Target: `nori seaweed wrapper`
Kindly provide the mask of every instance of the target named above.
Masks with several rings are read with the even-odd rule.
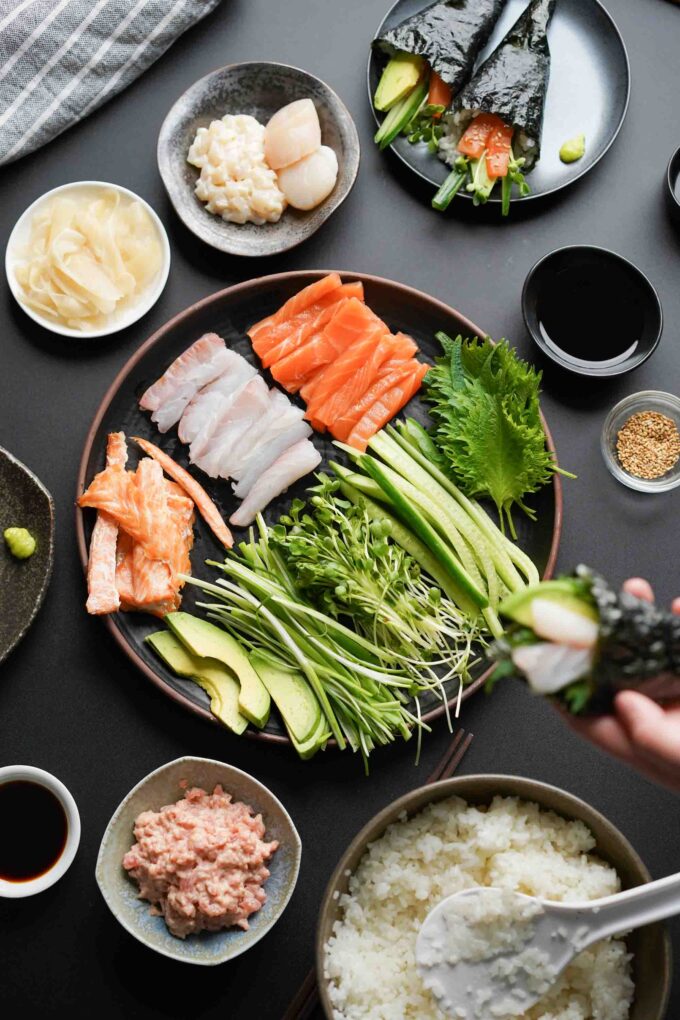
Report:
[[[594,664],[590,673],[568,684],[553,696],[570,711],[586,714],[598,714],[610,712],[614,697],[619,690],[634,689],[660,703],[680,700],[680,616],[654,604],[638,598],[623,590],[616,593],[603,578],[588,567],[580,565],[573,576],[579,583],[585,598],[596,608],[599,616],[599,631]],[[516,624],[511,626],[506,636],[495,642],[490,651],[500,664],[498,676],[517,675],[510,658],[517,636],[525,644],[528,631]],[[572,700],[575,692],[579,695],[577,701]]]
[[[458,97],[455,108],[463,110],[479,110],[499,116],[506,124],[523,130],[529,138],[535,141],[535,161],[539,158],[542,127],[550,67],[550,54],[547,31],[557,0],[533,0],[493,52],[480,67]]]
[[[442,0],[413,15],[375,39],[372,46],[392,57],[398,50],[425,58],[431,67],[451,88],[455,95],[469,78],[478,54],[488,40],[507,0]]]

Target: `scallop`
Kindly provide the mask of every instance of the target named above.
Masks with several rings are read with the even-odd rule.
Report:
[[[278,185],[290,205],[301,210],[313,209],[326,199],[335,186],[338,174],[338,162],[335,152],[329,146],[320,146],[318,149],[295,163],[278,171]]]
[[[308,98],[295,101],[283,107],[274,114],[266,125],[264,140],[265,159],[272,169],[277,170],[295,163],[319,149],[321,142],[321,131],[318,116],[313,101]]]

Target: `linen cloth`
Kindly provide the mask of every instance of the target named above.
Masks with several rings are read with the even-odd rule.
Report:
[[[0,164],[11,162],[39,148],[123,90],[161,56],[183,32],[212,11],[221,0],[0,0]]]

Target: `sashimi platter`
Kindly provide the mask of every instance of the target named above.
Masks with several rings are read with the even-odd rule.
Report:
[[[175,700],[236,732],[290,743],[307,759],[333,742],[367,757],[375,746],[415,736],[418,743],[433,717],[456,712],[488,668],[485,646],[504,632],[497,613],[503,597],[551,572],[559,539],[561,499],[557,462],[538,405],[539,376],[503,342],[495,345],[459,313],[413,289],[361,273],[290,272],[234,286],[201,302],[172,320],[140,348],[110,388],[89,434],[80,469],[78,535],[88,579],[87,610],[105,617],[115,637],[139,668]],[[502,406],[520,379],[528,431],[502,489],[496,486],[488,448],[503,441]],[[451,415],[451,385],[471,395],[466,417],[485,416],[490,433]],[[510,476],[521,468],[519,487]]]

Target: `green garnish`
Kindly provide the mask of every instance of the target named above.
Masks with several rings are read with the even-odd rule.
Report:
[[[580,160],[585,153],[585,135],[582,133],[573,138],[564,142],[559,151],[559,156],[561,161],[568,164]]]
[[[36,549],[36,540],[26,528],[16,527],[9,527],[4,532],[4,538],[9,550],[14,557],[21,560],[30,558],[34,553]]]
[[[413,144],[422,141],[426,143],[430,152],[434,154],[438,151],[439,140],[445,130],[441,119],[445,109],[444,105],[432,104],[426,104],[418,111],[404,130],[408,137],[408,141]]]
[[[541,373],[520,359],[504,340],[495,344],[490,340],[451,339],[445,333],[437,333],[444,352],[424,379],[424,390],[435,423],[432,434],[440,453],[440,466],[472,498],[490,497],[497,506],[501,525],[507,522],[511,535],[515,537],[512,509],[515,504],[534,520],[536,514],[524,501],[526,496],[549,482],[555,472],[569,474],[559,469],[546,445],[539,404]]]

